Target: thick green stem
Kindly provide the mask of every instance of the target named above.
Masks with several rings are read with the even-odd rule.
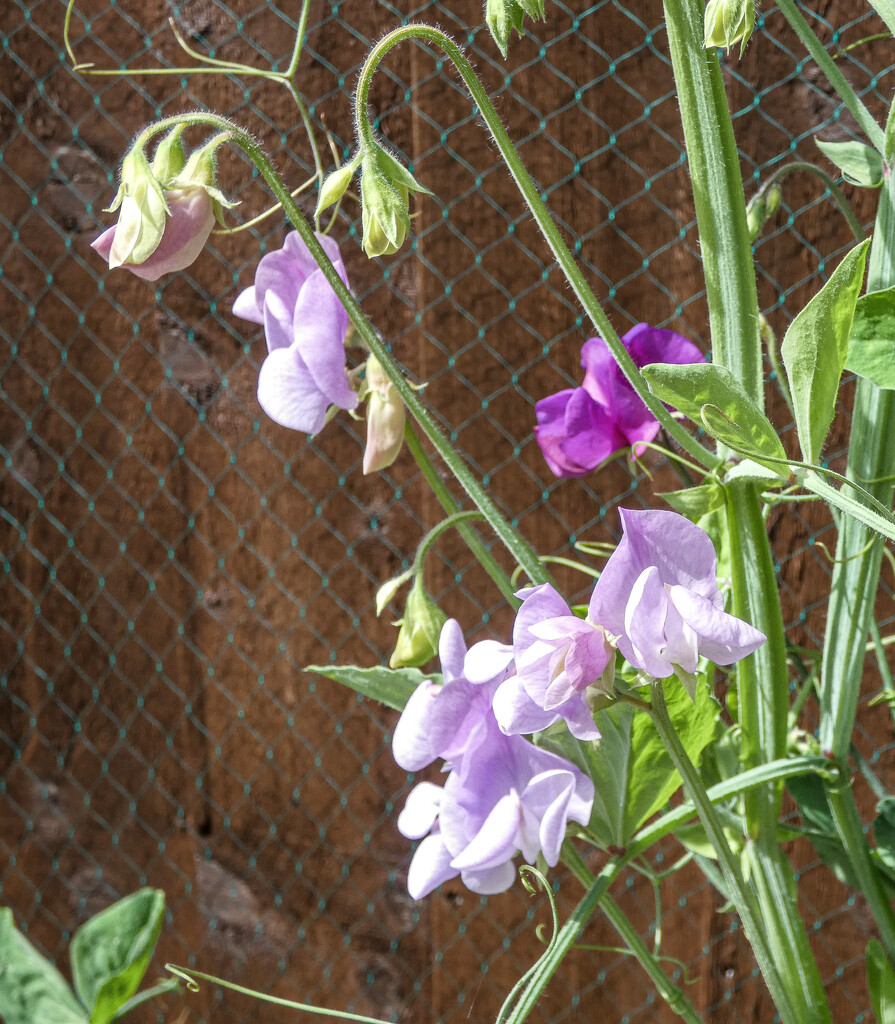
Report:
[[[841,516],[827,620],[822,671],[820,738],[823,748],[838,761],[845,761],[849,753],[866,657],[865,643],[872,624],[884,543],[851,516]],[[895,428],[895,393],[882,390],[866,379],[859,379],[854,404],[847,476],[862,483],[876,500],[891,508],[893,492],[892,476],[895,471],[895,446],[891,441]],[[828,794],[837,829],[871,907],[888,954],[895,962],[895,916],[873,865],[851,788],[831,790]],[[868,292],[895,286],[895,175],[886,176],[881,192],[869,263]]]
[[[796,33],[800,41],[807,49],[843,102],[858,122],[873,147],[884,157],[884,133],[809,25],[793,0],[777,0],[777,5]]]
[[[531,547],[505,518],[451,443],[437,425],[391,355],[370,324],[350,290],[341,279],[291,195],[261,147],[246,131],[222,117],[205,112],[173,116],[154,123],[140,135],[140,139],[145,142],[153,135],[180,123],[209,125],[231,132],[233,140],[256,166],[345,308],[360,338],[378,360],[408,409],[450,470],[512,555],[535,583],[549,582],[550,577]]]
[[[742,760],[747,769],[786,755],[788,719],[788,674],[782,616],[774,566],[756,489],[750,485],[733,485],[725,488],[733,599],[732,613],[766,633],[767,643],[737,665],[738,720],[742,731]],[[763,831],[774,836],[783,788],[778,786],[749,792],[745,800],[747,831],[753,839]]]
[[[704,467],[711,468],[718,464],[718,458],[706,449],[676,421],[663,404],[650,393],[640,372],[596,298],[551,216],[535,184],[525,168],[490,99],[461,50],[448,35],[431,26],[412,25],[392,31],[380,41],[368,56],[359,78],[355,104],[355,114],[358,137],[363,148],[373,148],[375,141],[367,110],[370,83],[376,68],[389,50],[404,41],[414,39],[425,41],[443,50],[457,69],[520,191],[527,206],[554,255],[564,275],[595,328],[606,343],[623,373],[659,423],[676,442]]]
[[[756,285],[737,150],[717,55],[706,51],[703,44],[703,5],[701,0],[665,0],[666,22],[691,174],[707,290],[714,360],[734,373],[760,408],[765,404]],[[728,488],[728,520],[733,582],[733,611],[766,634],[769,642],[737,668],[744,759],[748,768],[785,755],[788,694],[784,630],[773,560],[755,486],[746,484]],[[751,875],[741,915],[760,967],[785,1024],[831,1020],[821,981],[797,908],[790,898],[775,899],[795,886],[792,870],[776,840],[776,814],[780,797],[779,786],[753,791],[746,799],[747,827],[755,842],[750,848]]]
[[[713,361],[729,369],[761,409],[764,405],[764,387],[756,285],[737,150],[717,54],[703,48],[703,3],[699,0],[666,0],[664,7],[670,49],[678,95],[696,211],[709,314]]]
[[[705,1024],[681,989],[668,978],[657,955],[648,948],[623,912],[609,894],[605,893],[600,901],[600,908],[654,984],[656,989],[672,1010],[690,1024]],[[575,850],[567,844],[563,849],[563,861],[572,871],[585,888],[589,890],[596,881],[595,877]]]
[[[519,605],[512,582],[473,527],[467,523],[459,523],[456,528],[470,549],[512,608]],[[450,516],[462,511],[436,470],[409,421],[405,425],[404,437],[406,446],[415,459],[428,484],[446,512]]]
[[[770,918],[769,909],[760,890],[757,895],[744,881],[739,862],[731,850],[721,824],[697,770],[690,760],[667,713],[661,681],[652,686],[652,718],[661,739],[673,763],[683,779],[685,792],[696,808],[707,836],[715,850],[727,893],[741,919],[761,972],[784,1024],[828,1023],[830,1018],[819,976],[806,943],[808,963],[799,962],[803,950],[783,940],[788,937],[778,922]],[[773,882],[777,881],[775,873],[763,871]],[[807,985],[799,999],[797,988]]]

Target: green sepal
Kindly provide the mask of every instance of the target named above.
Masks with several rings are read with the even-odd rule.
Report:
[[[151,166],[151,171],[154,176],[164,188],[183,171],[186,161],[181,137],[186,124],[181,123],[177,125],[163,137],[156,147]]]

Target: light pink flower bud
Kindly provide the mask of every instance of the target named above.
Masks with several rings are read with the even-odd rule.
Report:
[[[402,446],[406,414],[402,400],[375,357],[369,356],[366,366],[366,381],[369,392],[367,411],[367,436],[363,462],[363,473],[367,474],[385,469],[395,461]]]
[[[92,247],[112,266],[123,266],[144,280],[154,281],[166,274],[184,269],[193,263],[203,248],[214,225],[215,219],[213,200],[203,187],[166,190],[165,195],[169,211],[165,219],[161,240],[151,254],[139,262],[116,261],[114,254],[115,236],[121,222],[106,230],[92,243]]]

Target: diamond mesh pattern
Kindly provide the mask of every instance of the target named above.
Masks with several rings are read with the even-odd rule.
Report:
[[[62,51],[63,0],[8,0],[0,14],[2,32],[0,353],[0,652],[1,894],[33,941],[62,965],[73,928],[109,901],[145,883],[165,888],[170,912],[159,955],[278,995],[398,1020],[488,1019],[540,949],[533,932],[546,907],[517,891],[486,901],[453,884],[419,905],[405,895],[409,849],[393,822],[411,782],[389,757],[391,714],[301,670],[310,662],[379,662],[395,635],[373,606],[376,586],[404,566],[439,510],[407,456],[378,478],[360,476],[364,428],[342,415],[310,443],[266,421],[253,396],[264,343],[229,311],[261,253],[282,243],[284,223],[275,215],[244,234],[217,237],[190,271],[153,286],[104,269],[90,247],[114,190],[115,167],[134,133],[150,119],[205,105],[250,127],[295,186],[312,171],[311,154],[288,92],[275,84],[226,76],[75,77]],[[367,262],[358,249],[359,211],[349,203],[336,226],[355,293],[493,495],[545,554],[617,535],[615,509],[676,486],[671,468],[649,455],[643,468],[619,462],[586,481],[554,481],[531,438],[532,402],[574,380],[587,327],[450,68],[427,47],[409,44],[389,57],[372,90],[378,129],[438,198],[418,202],[412,243],[388,261]],[[515,42],[504,64],[483,27],[479,2],[313,3],[298,87],[341,151],[351,150],[350,93],[367,50],[386,28],[415,19],[437,22],[466,46],[583,267],[621,330],[643,320],[676,327],[709,348],[695,224],[661,11],[611,1],[550,4],[550,22]],[[175,67],[185,63],[165,19],[210,56],[284,68],[298,6],[253,0],[83,0],[71,23],[78,57],[105,68]],[[845,138],[854,128],[774,11],[765,13],[745,57],[725,68],[748,189],[788,158],[817,159],[812,137]],[[662,948],[670,971],[712,1021],[770,1019],[774,1015],[738,931],[691,864],[662,882]],[[779,333],[850,243],[847,228],[811,179],[789,178],[782,207],[756,246],[761,304]],[[798,845],[802,904],[839,1021],[861,1021],[868,1010],[860,959],[871,929],[868,912]],[[608,949],[571,954],[535,1015],[545,1021],[672,1019],[628,957]],[[814,505],[770,513],[790,638],[813,650],[821,643],[833,537],[830,520]],[[509,615],[459,540],[447,535],[435,550],[427,579],[441,604],[471,631],[507,635]],[[826,18],[804,9],[872,109],[881,114],[893,86],[884,39],[846,48],[880,29],[862,6],[838,3]],[[287,1021],[291,1015],[206,986],[201,994],[139,1011],[134,1020]],[[886,782],[894,755],[889,711],[863,704],[856,741]],[[236,155],[222,155],[221,178],[247,220],[270,201]],[[645,935],[655,935],[653,888],[635,874],[618,885],[619,901]],[[842,468],[851,396],[847,386],[828,461]],[[889,567],[878,613],[884,635],[894,619]],[[614,948],[612,929],[596,920],[582,941]],[[873,219],[873,195],[853,195],[861,219]],[[556,883],[565,909],[577,898],[573,881]],[[661,872],[681,854],[669,844],[653,864]],[[582,592],[582,578],[557,572],[570,595]],[[787,424],[786,408],[772,395],[777,422]],[[867,699],[880,684],[868,671]]]

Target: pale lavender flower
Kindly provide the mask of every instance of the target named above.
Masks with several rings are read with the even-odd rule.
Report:
[[[318,433],[325,424],[331,405],[350,410],[358,405],[358,395],[350,386],[345,364],[344,343],[348,320],[346,311],[297,232],[287,234],[283,248],[262,257],[257,269],[254,284],[239,294],[232,308],[236,315],[264,326],[268,352],[259,374],[258,399],[265,412],[281,425],[310,434]],[[346,273],[335,242],[325,236],[317,237],[343,281],[347,282]]]
[[[136,217],[125,218],[125,207],[117,224],[110,227],[91,243],[92,248],[113,268],[122,266],[140,278],[149,281],[155,281],[164,275],[184,269],[192,264],[201,252],[212,230],[215,220],[213,200],[203,187],[168,190],[163,194],[169,210],[161,208],[157,216],[163,221],[161,237],[153,252],[138,262],[131,262],[142,222]]]
[[[551,471],[559,477],[584,476],[621,449],[652,441],[660,426],[620,370],[603,339],[597,337],[587,341],[582,348],[581,363],[586,372],[583,387],[562,391],[536,403],[537,424],[535,436]],[[621,339],[638,368],[656,362],[684,364],[703,361],[704,357],[695,345],[675,332],[641,323],[625,334]]]
[[[619,510],[625,535],[603,569],[590,601],[588,617],[618,637],[617,646],[626,659],[635,667],[656,678],[666,678],[681,669],[688,674],[695,673],[700,655],[719,665],[729,665],[753,653],[767,638],[757,629],[724,611],[724,601],[716,582],[716,552],[706,532],[676,512],[657,510]]]
[[[507,736],[500,730],[490,703],[510,667],[505,647],[494,662],[496,674],[477,685],[465,677],[466,648],[459,625],[451,619],[443,629],[440,648],[445,684],[423,683],[411,697],[396,728],[393,747],[397,762],[408,770],[418,770],[439,757],[447,760],[450,773],[443,789],[425,781],[413,789],[398,820],[399,830],[408,838],[422,840],[412,859],[407,886],[412,897],[418,900],[458,874],[469,890],[488,895],[506,890],[514,879],[513,859],[519,850],[532,863],[541,851],[549,865],[556,865],[568,822],[575,821],[583,825],[589,821],[594,792],[592,782],[567,760],[538,748],[520,736]]]
[[[588,687],[599,687],[604,673],[612,669],[615,655],[606,630],[589,617],[585,621],[574,615],[566,603],[550,584],[543,585],[518,592],[523,601],[514,621],[513,640],[516,675],[505,682],[495,700],[495,709],[503,729],[513,733],[538,731],[563,718],[574,736],[583,740],[595,740],[600,736],[587,701]]]

